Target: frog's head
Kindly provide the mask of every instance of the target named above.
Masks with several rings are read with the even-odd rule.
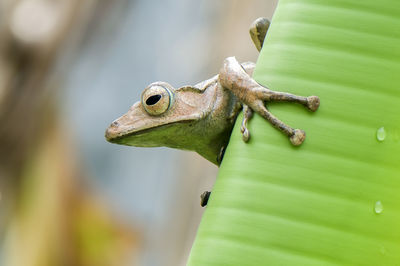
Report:
[[[218,153],[221,147],[215,147],[220,144],[214,141],[221,133],[219,129],[220,125],[216,124],[214,119],[210,119],[210,114],[215,108],[216,97],[218,97],[216,89],[201,89],[189,86],[176,89],[167,83],[163,82],[156,82],[149,85],[143,92],[141,96],[141,101],[134,104],[126,114],[112,122],[106,131],[105,136],[109,142],[126,145],[141,147],[157,147],[164,146],[181,149],[194,150],[215,163],[215,153]],[[203,153],[211,153],[207,156]]]

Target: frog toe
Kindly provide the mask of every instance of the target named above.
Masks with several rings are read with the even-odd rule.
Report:
[[[315,112],[319,107],[320,103],[320,98],[317,96],[310,96],[308,97],[307,98],[307,108],[311,111]]]
[[[295,146],[298,146],[302,144],[305,139],[306,135],[305,136],[305,131],[304,131],[300,129],[296,129],[295,128],[294,133],[290,138],[290,142]]]
[[[244,142],[248,142],[250,138],[250,134],[249,130],[245,127],[242,126],[241,129],[242,134],[242,138]]]

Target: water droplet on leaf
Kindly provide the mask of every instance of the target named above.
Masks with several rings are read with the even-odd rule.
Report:
[[[384,127],[380,127],[377,131],[376,133],[376,137],[378,141],[382,141],[381,142],[385,140],[386,136],[386,132]]]
[[[375,204],[374,209],[375,213],[378,214],[382,213],[383,209],[383,206],[381,201],[377,201]]]

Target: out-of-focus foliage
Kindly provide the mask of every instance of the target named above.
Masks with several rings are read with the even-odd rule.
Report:
[[[21,181],[17,206],[5,235],[5,247],[4,265],[105,265],[130,265],[125,263],[131,260],[135,250],[140,240],[139,235],[128,226],[124,225],[111,215],[110,210],[95,197],[90,195],[90,191],[80,187],[82,183],[78,181],[80,176],[78,168],[74,159],[74,150],[68,140],[68,136],[58,127],[50,126],[25,166],[20,177]],[[23,255],[20,254],[23,249]]]
[[[2,1],[0,5],[0,55],[0,162],[0,185],[2,196],[1,234],[3,238],[3,254],[0,258],[0,263],[9,266],[36,265],[40,266],[53,265],[123,265],[132,260],[140,240],[138,233],[130,226],[121,224],[101,202],[86,188],[82,179],[84,173],[77,164],[77,151],[70,141],[67,132],[59,122],[59,113],[52,90],[57,89],[57,84],[54,80],[54,68],[66,42],[71,34],[81,31],[86,27],[85,20],[92,18],[91,10],[99,4],[95,1],[70,1],[22,0],[20,1]]]

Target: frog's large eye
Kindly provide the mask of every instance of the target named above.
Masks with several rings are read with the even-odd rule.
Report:
[[[167,88],[161,85],[155,84],[156,85],[151,85],[143,91],[141,98],[141,102],[143,106],[147,113],[154,116],[159,115],[165,112],[170,108],[173,99],[173,93]]]

